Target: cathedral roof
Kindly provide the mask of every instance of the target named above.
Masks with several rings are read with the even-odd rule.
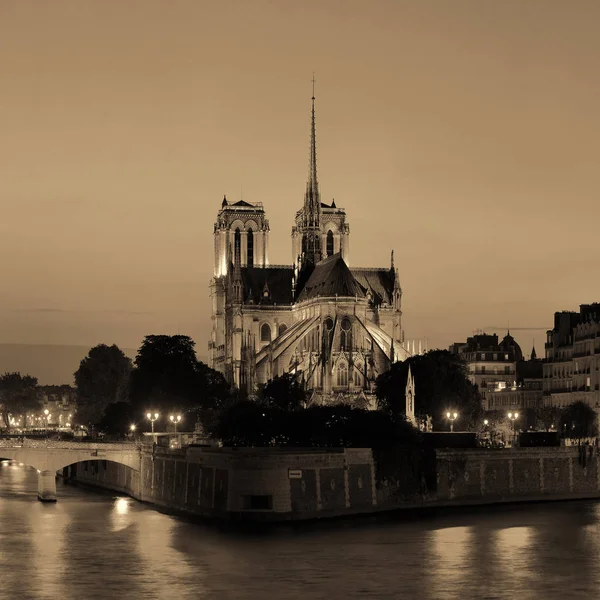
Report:
[[[358,282],[365,292],[370,291],[375,305],[381,305],[384,301],[391,305],[393,302],[394,280],[394,273],[388,268],[375,269],[371,268],[352,268],[350,270],[354,278]]]
[[[244,289],[243,297],[246,303],[260,304],[263,300],[263,291],[268,288],[269,295],[268,302],[274,304],[290,304],[292,301],[292,287],[293,267],[289,266],[282,266],[278,267],[254,268],[241,267],[241,273]]]
[[[232,204],[232,206],[236,206],[253,207],[254,205],[247,202],[243,200],[240,200]]]
[[[350,270],[339,252],[321,261],[315,266],[313,271],[298,297],[299,302],[305,300],[317,297],[356,297],[365,298],[365,292],[353,276]]]

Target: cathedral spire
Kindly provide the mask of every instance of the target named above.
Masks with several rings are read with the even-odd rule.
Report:
[[[315,264],[320,261],[322,256],[320,224],[321,216],[321,206],[320,195],[318,187],[316,157],[315,101],[314,88],[315,80],[313,75],[313,89],[311,113],[310,147],[309,164],[309,170],[303,210],[302,229],[302,240],[303,266],[306,264]]]

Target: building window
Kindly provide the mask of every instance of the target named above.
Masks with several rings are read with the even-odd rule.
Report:
[[[486,372],[486,368],[487,367],[483,366],[481,368],[481,374],[485,374]]]
[[[287,330],[287,326],[285,324],[281,324],[279,327],[279,336],[280,336]]]
[[[510,366],[505,366],[505,374],[510,374]]]
[[[346,387],[348,384],[348,371],[346,365],[342,363],[338,366],[337,373],[337,382],[338,386],[342,387]]]
[[[358,387],[362,387],[362,372],[363,366],[359,364],[355,364],[354,367],[353,373],[354,385]]]
[[[251,228],[247,231],[247,267],[253,267],[254,247],[253,232]]]
[[[266,323],[265,323],[261,326],[260,335],[261,342],[270,342],[271,340],[271,330],[270,326]]]
[[[351,321],[346,317],[341,321],[340,346],[341,351],[351,351],[352,347],[351,331],[352,327]]]
[[[234,264],[239,258],[241,261],[241,233],[239,228],[236,228],[234,235],[234,255],[233,260]]]
[[[332,256],[334,253],[334,238],[333,233],[330,229],[327,234],[326,241],[326,247],[327,257]]]

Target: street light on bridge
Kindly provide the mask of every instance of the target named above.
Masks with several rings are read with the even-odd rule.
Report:
[[[508,414],[508,418],[512,421],[513,425],[513,439],[516,440],[516,421],[519,417],[519,413],[517,412],[509,412]]]
[[[155,413],[148,412],[146,416],[150,420],[151,424],[152,430],[153,443],[155,443],[154,429],[154,425],[155,421],[159,418],[159,413],[157,412],[153,412]]]
[[[458,413],[456,412],[448,412],[447,411],[446,416],[450,421],[450,432],[453,432],[453,427],[454,419],[455,421],[458,416]]]
[[[177,433],[177,425],[181,422],[182,418],[183,417],[179,414],[175,415],[170,415],[170,420],[173,424],[174,425],[175,433]]]

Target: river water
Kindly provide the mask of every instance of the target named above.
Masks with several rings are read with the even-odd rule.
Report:
[[[45,505],[36,500],[37,474],[32,469],[4,463],[0,467],[0,598],[12,600],[172,599],[307,599],[388,598],[433,600],[595,598],[600,596],[600,503],[591,502],[552,503],[448,512],[418,519],[404,517],[368,519],[283,528],[271,532],[235,533],[193,523],[161,513],[128,498],[94,492],[57,482],[58,503]]]

